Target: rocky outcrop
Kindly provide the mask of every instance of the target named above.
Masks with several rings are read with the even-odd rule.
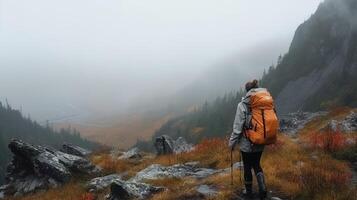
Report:
[[[130,182],[126,181],[116,180],[111,185],[111,190],[109,195],[107,195],[107,199],[110,200],[119,200],[140,199],[147,199],[152,195],[156,193],[161,192],[165,190],[165,188],[161,187],[155,187],[148,184],[135,182]]]
[[[201,178],[205,178],[211,175],[221,173],[226,173],[230,171],[230,168],[224,169],[218,169],[202,168],[198,166],[200,164],[197,162],[188,162],[190,163],[181,164],[177,164],[170,166],[166,167],[158,164],[154,164],[137,173],[130,181],[139,182],[146,180],[153,180],[165,178],[181,178],[186,177]],[[234,164],[234,169],[238,169],[242,167],[243,166],[241,162],[238,162]]]
[[[133,148],[129,150],[130,151],[124,152],[120,157],[119,155],[119,159],[138,159],[142,158],[142,156],[139,149],[136,147]]]
[[[176,140],[174,140],[170,137],[166,135],[162,135],[162,136],[156,138],[155,141],[154,145],[157,153],[157,155],[163,155],[177,153],[187,152],[192,150],[193,149],[193,145],[192,144],[188,144],[184,138],[180,137]]]
[[[357,131],[357,113],[352,111],[351,113],[342,120],[338,121],[339,120],[332,120],[328,123],[326,127],[321,130],[331,130],[335,132],[338,131],[340,131],[344,133],[349,133]]]
[[[85,149],[78,146],[77,146],[70,144],[66,143],[68,144],[63,144],[62,147],[61,151],[65,153],[79,156],[84,157],[90,154],[91,153],[90,151]]]
[[[74,173],[89,174],[94,174],[99,172],[99,169],[93,165],[86,159],[75,155],[71,155],[51,148],[36,145],[32,145],[17,139],[13,139],[9,144],[9,148],[14,155],[13,159],[7,168],[6,180],[6,184],[0,188],[0,193],[7,195],[11,195],[18,196],[40,190],[45,190],[62,184],[68,182]]]
[[[289,135],[293,135],[295,134],[301,129],[309,122],[315,118],[319,116],[324,115],[327,113],[325,112],[318,112],[314,113],[308,112],[294,112],[296,113],[292,113],[280,116],[280,131],[284,133]]]
[[[328,108],[330,106],[354,106],[357,99],[355,94],[356,88],[355,82],[357,77],[357,52],[355,48],[357,39],[357,27],[356,22],[357,14],[357,1],[353,0],[325,0],[311,17],[298,27],[288,53],[280,60],[275,68],[271,68],[262,80],[263,85],[271,90],[272,94],[276,97],[276,107],[279,114],[285,114],[299,110],[312,110]]]

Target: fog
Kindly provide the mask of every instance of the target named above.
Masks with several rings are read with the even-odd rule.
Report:
[[[3,102],[6,98],[10,104],[39,121],[75,115],[89,116],[104,113],[123,112],[139,99],[150,99],[154,96],[174,94],[201,77],[208,71],[236,55],[245,55],[245,62],[251,57],[254,62],[254,56],[248,55],[244,51],[254,52],[253,48],[260,50],[261,45],[267,50],[266,44],[280,43],[272,46],[270,54],[258,54],[267,56],[259,59],[267,62],[261,69],[268,66],[275,61],[278,55],[286,52],[297,27],[315,11],[321,0],[272,0],[268,1],[254,0],[140,0],[78,0],[74,1],[64,0],[59,1],[39,0],[0,0],[0,98]],[[249,69],[248,63],[240,69],[259,71],[255,69]]]

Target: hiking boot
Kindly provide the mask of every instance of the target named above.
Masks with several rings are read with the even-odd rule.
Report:
[[[261,173],[256,174],[257,181],[259,189],[259,196],[260,200],[265,200],[267,197],[267,191],[265,183],[264,175],[263,172],[259,172]]]
[[[252,184],[245,184],[245,188],[242,193],[243,198],[248,200],[253,199],[252,186]]]

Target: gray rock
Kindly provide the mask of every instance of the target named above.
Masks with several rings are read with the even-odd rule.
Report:
[[[318,112],[314,113],[306,112],[294,112],[296,113],[292,113],[280,116],[280,131],[286,134],[290,135],[294,135],[301,129],[309,122],[315,118],[319,116],[321,116],[327,114],[326,112]]]
[[[357,131],[357,114],[356,112],[352,112],[341,122],[342,130],[345,132],[352,132]]]
[[[322,128],[322,131],[334,131],[332,132],[340,131],[344,133],[349,133],[357,131],[357,114],[356,112],[352,112],[342,120],[338,121],[336,120],[332,120],[325,126],[327,127]]]
[[[7,168],[6,180],[5,181],[6,185],[2,186],[0,190],[4,195],[22,196],[22,195],[40,190],[46,190],[60,185],[69,181],[71,177],[74,173],[79,173],[90,174],[99,172],[99,169],[94,166],[87,159],[74,155],[67,154],[56,150],[52,148],[29,144],[17,139],[13,139],[8,146],[14,155],[13,159]]]
[[[98,177],[91,180],[87,183],[87,189],[91,191],[99,191],[104,189],[111,185],[113,182],[117,181],[121,181],[121,175],[117,174],[113,174],[105,176],[101,177]]]
[[[173,148],[174,148],[173,150],[175,154],[186,152],[189,152],[193,150],[194,148],[192,144],[187,143],[187,142],[183,137],[179,137],[175,142],[174,140],[174,144]]]
[[[85,159],[85,158],[74,155],[67,154],[60,151],[55,151],[57,152],[53,152],[59,160],[62,163],[69,169],[73,172],[77,172],[85,174],[96,174],[100,173],[101,169],[92,164],[89,160]]]
[[[219,169],[201,168],[198,166],[199,162],[190,162],[183,164],[177,164],[170,166],[166,167],[158,164],[153,164],[139,172],[130,181],[139,182],[146,180],[153,180],[165,178],[181,178],[186,177],[201,178],[205,178],[212,175],[222,173],[230,173],[230,168],[223,169]],[[240,162],[234,164],[234,169],[242,168],[243,164]]]
[[[272,197],[269,199],[274,200],[283,200],[281,198],[277,197]]]
[[[192,151],[194,147],[193,146],[192,144],[187,143],[185,139],[181,137],[180,137],[176,140],[174,140],[170,137],[166,135],[162,135],[162,136],[156,138],[155,141],[154,145],[157,152],[157,155],[162,155],[171,154],[175,153],[175,154]]]
[[[197,187],[196,191],[201,194],[205,196],[206,197],[212,197],[216,195],[217,195],[218,191],[217,188],[213,187],[214,186],[205,185],[201,185]]]
[[[128,151],[123,153],[119,158],[120,159],[138,159],[142,158],[142,154],[141,156],[139,149],[136,147],[133,148]]]
[[[66,143],[68,144],[63,144],[62,147],[61,151],[63,151],[65,153],[79,156],[83,157],[87,156],[92,152],[86,149],[82,148],[81,147],[70,144]]]
[[[165,188],[161,187],[155,187],[148,184],[135,182],[130,182],[118,180],[111,184],[111,191],[107,198],[109,200],[118,200],[139,199],[148,199],[151,195],[165,190]]]
[[[175,151],[172,150],[174,149],[173,146],[174,144],[172,138],[166,135],[162,135],[164,136],[157,137],[155,140],[155,141],[154,145],[157,152],[157,155],[162,155],[171,154]]]

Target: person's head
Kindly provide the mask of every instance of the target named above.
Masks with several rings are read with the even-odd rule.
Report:
[[[246,93],[247,92],[252,89],[254,88],[258,88],[259,86],[258,85],[258,81],[256,80],[252,80],[254,81],[248,82],[245,84]]]

